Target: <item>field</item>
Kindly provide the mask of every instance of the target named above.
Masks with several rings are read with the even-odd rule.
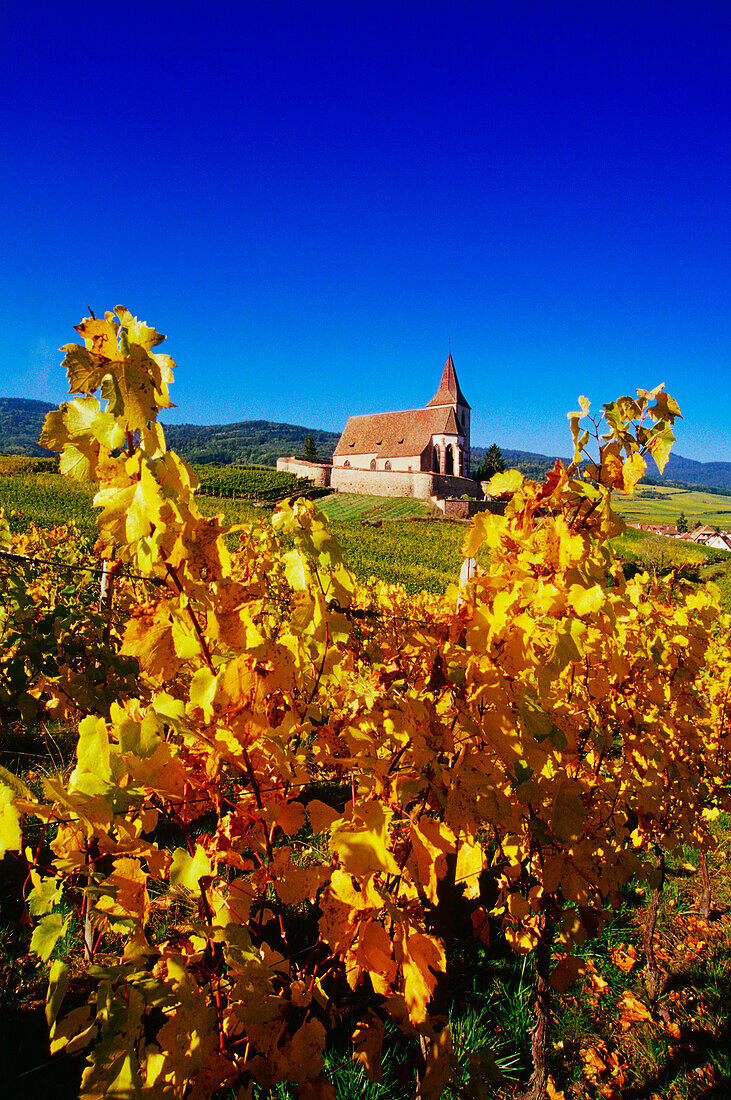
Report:
[[[197,465],[195,469],[200,481],[200,494],[207,496],[251,500],[276,500],[286,495],[307,489],[310,483],[291,474],[264,467],[219,466]]]
[[[331,494],[318,502],[343,548],[346,561],[360,581],[375,577],[404,586],[410,594],[423,590],[442,592],[458,579],[462,561],[461,546],[465,531],[464,524],[441,520],[427,522],[434,510],[427,502],[408,498],[371,497],[352,494]],[[52,460],[0,459],[0,501],[13,531],[23,531],[30,521],[43,528],[74,521],[84,535],[92,541],[97,537],[92,488],[47,471]],[[695,580],[714,580],[721,588],[725,606],[731,608],[731,555],[655,536],[631,528],[615,542],[621,558],[641,569],[661,569],[685,565]],[[629,522],[673,522],[682,510],[692,522],[722,523],[725,515],[721,506],[727,498],[704,493],[662,488],[649,490],[662,498],[638,496],[637,500],[615,497],[615,503]],[[237,468],[230,474],[237,487],[236,495],[201,495],[199,503],[204,514],[223,514],[226,523],[250,522],[270,513],[269,505],[257,505],[244,498],[249,494],[261,500],[273,487],[272,478],[295,479],[290,475],[268,470]],[[212,471],[208,489],[220,489],[225,469]],[[29,466],[34,461],[42,465],[39,472]],[[281,495],[281,485],[277,484],[275,495]]]
[[[394,521],[426,519],[432,510],[427,503],[407,498],[376,498],[345,494],[328,496],[319,505],[331,520],[331,527],[343,546],[347,562],[359,579],[367,580],[372,576],[403,585],[412,593],[424,589],[439,592],[458,579],[462,560],[460,548],[464,533],[463,525],[443,521],[436,523]],[[96,537],[95,513],[91,503],[94,490],[54,473],[24,473],[0,474],[0,505],[7,513],[12,531],[23,531],[30,521],[42,527],[75,522],[83,534],[92,540]],[[207,495],[200,497],[201,510],[207,514],[222,513],[228,523],[250,522],[270,512],[244,499],[243,490],[236,497]],[[267,479],[267,486],[249,476],[248,491],[260,498],[270,485],[270,476],[293,479],[291,475],[277,475],[275,471],[243,470],[232,476],[263,473]],[[369,524],[374,520],[384,521],[380,528]],[[244,484],[242,480],[237,483],[240,491]]]
[[[43,528],[74,522],[86,537],[93,540],[96,536],[96,525],[94,511],[91,504],[94,491],[91,485],[75,482],[57,473],[42,472],[0,473],[0,504],[13,532],[23,531],[31,522]]]
[[[651,523],[674,524],[682,512],[686,517],[691,528],[701,523],[731,529],[731,496],[713,494],[701,491],[660,486],[647,487],[640,485],[635,495],[626,499],[618,494],[614,499],[614,507],[630,524]]]
[[[334,522],[355,520],[359,521],[380,520],[406,520],[420,518],[429,518],[435,515],[436,510],[429,502],[413,498],[399,497],[401,498],[370,496],[348,493],[337,493],[325,498],[318,503],[318,507]]]

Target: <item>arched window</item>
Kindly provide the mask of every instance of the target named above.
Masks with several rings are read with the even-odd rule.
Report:
[[[350,468],[350,464],[349,460],[345,460],[344,463],[344,467],[346,468]]]
[[[433,472],[440,473],[440,456],[439,447],[435,445],[433,448],[433,455],[432,468]]]
[[[374,471],[376,470],[376,461],[377,460],[373,459],[370,464],[370,469]]]
[[[446,446],[445,461],[445,473],[448,475],[454,475],[454,456],[452,444]]]
[[[392,468],[391,463],[388,459],[385,463],[384,469],[387,471],[391,471]]]

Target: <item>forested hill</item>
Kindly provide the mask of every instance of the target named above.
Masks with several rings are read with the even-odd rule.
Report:
[[[238,463],[275,466],[278,457],[302,454],[305,439],[309,434],[314,439],[319,461],[331,461],[334,448],[339,438],[339,434],[301,426],[267,421],[246,421],[231,424],[213,425],[164,425],[168,445],[183,457],[192,462],[221,464]]]
[[[170,446],[190,462],[226,464],[232,463],[274,466],[279,456],[301,455],[306,437],[312,435],[321,461],[330,461],[339,434],[302,426],[258,420],[216,425],[165,425],[166,437]],[[46,413],[57,406],[41,401],[17,398],[0,398],[0,454],[47,456],[48,452],[37,444]],[[648,475],[656,482],[679,482],[690,485],[731,491],[731,462],[701,463],[672,453],[663,478],[659,478],[653,464],[648,463]],[[530,477],[539,478],[554,464],[555,456],[504,448],[502,452],[507,466],[517,468]],[[475,470],[484,456],[486,448],[473,446],[471,453],[472,466]]]
[[[650,483],[663,484],[677,483],[688,486],[731,491],[731,462],[703,463],[672,453],[662,476],[658,474],[657,468],[650,458],[647,463],[647,476],[644,480]],[[538,478],[554,465],[555,456],[502,448],[502,454],[507,467],[517,468],[529,477]],[[472,447],[471,452],[473,469],[478,466],[485,454],[485,448]],[[569,463],[569,458],[562,456],[564,463]]]
[[[320,461],[330,461],[340,434],[296,425],[263,421],[246,421],[236,423],[213,425],[172,424],[164,425],[168,445],[190,462],[223,464],[237,463],[275,466],[277,457],[302,454],[305,439],[309,434],[313,437]],[[37,444],[46,413],[58,407],[46,402],[16,398],[0,398],[0,454],[16,454],[48,457],[48,452]]]
[[[38,440],[46,414],[58,406],[42,401],[17,398],[0,398],[0,454],[13,454],[40,457],[49,457],[49,452],[39,446]]]

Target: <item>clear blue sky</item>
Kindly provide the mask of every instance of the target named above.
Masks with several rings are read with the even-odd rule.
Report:
[[[90,306],[98,314],[120,302],[170,336],[163,348],[179,362],[171,420],[205,423],[260,418],[340,430],[349,414],[424,405],[435,391],[450,340],[462,388],[473,409],[473,442],[567,454],[567,412],[582,392],[596,403],[664,381],[685,412],[676,450],[699,460],[731,460],[730,292],[731,222],[731,3],[668,0],[522,0],[230,2],[6,3],[3,12],[0,106],[0,395],[63,399],[65,387],[57,350]]]

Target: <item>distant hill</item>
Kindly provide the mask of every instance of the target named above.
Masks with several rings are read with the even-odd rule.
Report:
[[[654,480],[656,476],[661,483],[675,481],[704,487],[731,490],[731,462],[721,462],[703,463],[672,453],[661,479],[656,470],[652,471],[648,470]]]
[[[315,443],[320,461],[330,462],[339,434],[301,426],[267,421],[245,421],[236,423],[204,426],[187,424],[181,425],[165,425],[165,434],[169,445],[188,461],[199,463],[227,464],[232,463],[265,465],[274,467],[278,457],[302,454],[305,437],[311,435]]]
[[[58,406],[38,400],[15,398],[0,398],[0,453],[32,456],[35,457],[48,456],[49,452],[39,446],[38,439],[46,414]]]
[[[260,420],[216,425],[169,424],[164,427],[168,444],[187,460],[196,463],[228,464],[233,463],[275,466],[277,457],[301,454],[306,436],[312,435],[321,461],[330,461],[340,434],[301,426]],[[38,441],[46,414],[58,406],[46,402],[16,398],[0,398],[0,454],[15,454],[33,456],[48,456],[49,452],[39,446]]]
[[[552,469],[557,457],[537,453],[505,448],[500,448],[507,467],[518,469],[525,475],[534,479],[542,477],[548,469]],[[471,451],[471,464],[473,471],[480,465],[485,455],[487,448],[472,446]],[[562,462],[568,463],[568,458],[563,457]]]
[[[731,462],[721,462],[703,463],[672,453],[662,475],[660,475],[652,460],[648,460],[647,475],[643,480],[647,484],[667,485],[678,484],[685,487],[693,487],[731,492]],[[518,469],[525,474],[532,477],[540,476],[553,466],[557,456],[549,456],[541,454],[500,448],[507,466]],[[472,447],[471,451],[473,468],[477,467],[484,456],[486,448]],[[570,460],[564,456],[561,460],[567,464]]]
[[[166,437],[170,446],[190,462],[221,464],[235,463],[275,466],[277,457],[301,454],[306,436],[312,435],[321,461],[330,461],[340,434],[296,425],[259,420],[215,425],[165,424]],[[0,398],[0,453],[47,457],[48,453],[37,444],[46,413],[57,407],[47,402],[17,398]],[[703,463],[672,453],[662,478],[649,463],[647,482],[664,484],[676,482],[691,486],[731,491],[731,462]],[[504,448],[502,452],[507,465],[535,478],[542,476],[555,462],[555,456]],[[477,468],[485,454],[486,447],[471,447],[472,469]]]

